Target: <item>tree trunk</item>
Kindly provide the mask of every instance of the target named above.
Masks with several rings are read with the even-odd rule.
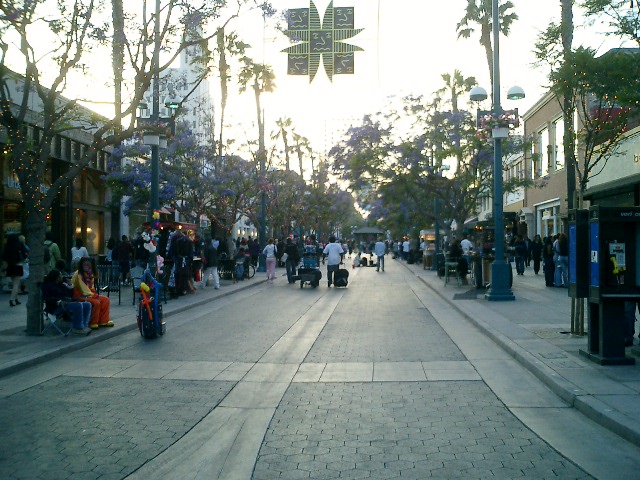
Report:
[[[44,248],[46,221],[46,211],[42,210],[38,211],[34,202],[30,199],[25,199],[25,209],[29,212],[26,217],[25,231],[29,239],[29,276],[27,280],[27,290],[28,290],[26,331],[27,335],[40,335],[43,328],[42,303],[41,289],[40,291],[41,280],[44,276]]]
[[[218,162],[216,162],[216,167],[218,167],[223,155],[223,138],[224,122],[228,97],[228,76],[229,66],[226,61],[224,28],[220,28],[217,33],[217,44],[220,57],[219,60],[219,70],[221,95],[220,102],[221,106],[219,139],[218,144]]]

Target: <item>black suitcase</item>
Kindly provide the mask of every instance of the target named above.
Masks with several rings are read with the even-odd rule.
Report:
[[[349,271],[346,269],[338,269],[334,274],[334,285],[337,287],[347,287],[348,283]]]

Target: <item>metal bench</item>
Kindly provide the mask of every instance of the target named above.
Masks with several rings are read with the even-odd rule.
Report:
[[[106,293],[107,297],[110,297],[110,293],[118,293],[118,304],[121,305],[121,295],[120,272],[118,265],[97,265],[98,274],[98,278],[96,282],[96,290],[100,293]]]

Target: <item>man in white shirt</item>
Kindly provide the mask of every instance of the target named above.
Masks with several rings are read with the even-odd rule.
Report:
[[[329,242],[324,249],[323,253],[327,258],[327,273],[328,287],[331,287],[334,282],[334,272],[337,272],[342,261],[342,257],[344,253],[342,246],[336,240],[335,236],[329,236]]]
[[[468,239],[467,235],[463,235],[463,239],[460,244],[463,254],[465,257],[469,256],[469,252],[473,250],[473,246],[472,242]]]
[[[384,257],[386,253],[386,245],[380,238],[375,244],[374,248],[374,252],[377,256],[377,260],[376,271],[379,272],[381,267],[384,272]]]
[[[410,242],[408,237],[405,237],[403,242],[402,245],[402,256],[405,261],[408,259],[410,248]]]

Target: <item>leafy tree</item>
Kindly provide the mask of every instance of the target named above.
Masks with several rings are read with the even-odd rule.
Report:
[[[11,166],[18,178],[26,214],[25,228],[30,250],[29,298],[27,308],[27,334],[39,334],[41,326],[41,303],[37,286],[43,276],[44,238],[47,214],[62,191],[71,185],[76,176],[91,163],[98,153],[120,143],[135,132],[135,113],[144,93],[149,89],[153,75],[167,68],[183,50],[204,41],[198,29],[218,12],[221,3],[202,0],[187,3],[176,0],[165,0],[162,10],[163,22],[155,24],[144,15],[141,24],[129,21],[127,32],[115,32],[100,18],[102,6],[110,4],[104,0],[68,1],[62,0],[53,4],[44,0],[34,0],[18,5],[14,2],[0,2],[0,123],[6,130],[11,153]],[[130,90],[127,103],[120,106],[114,118],[101,118],[80,108],[77,99],[64,97],[64,93],[72,80],[89,69],[89,62],[103,46],[113,41],[115,36],[114,51],[124,52],[123,75]],[[65,171],[51,181],[49,190],[39,188],[45,181],[53,140],[59,133],[88,132],[93,139],[81,156],[72,160]],[[35,114],[38,134],[33,136],[24,135]],[[167,53],[166,62],[155,64],[160,49]],[[120,129],[120,120],[127,117],[132,119]],[[120,63],[116,62],[115,78],[119,79]],[[122,29],[122,23],[117,22],[112,27]]]
[[[571,92],[577,110],[579,129],[577,133],[578,145],[583,154],[582,164],[576,164],[576,175],[578,183],[578,205],[582,205],[582,199],[590,178],[597,176],[606,166],[609,160],[620,153],[619,147],[630,125],[638,125],[638,113],[637,106],[640,101],[640,56],[636,52],[623,49],[611,51],[597,58],[593,50],[579,47],[552,77],[554,84],[552,88],[560,95]]]

